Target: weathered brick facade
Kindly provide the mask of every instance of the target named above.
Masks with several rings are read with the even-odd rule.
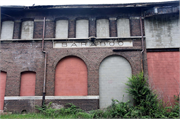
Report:
[[[12,96],[20,96],[21,73],[25,71],[31,71],[36,72],[35,96],[42,96],[43,92],[44,64],[44,55],[42,52],[43,23],[44,16],[46,18],[45,31],[45,41],[44,49],[48,55],[47,59],[46,84],[46,96],[54,96],[54,90],[55,74],[56,66],[60,60],[66,57],[70,56],[74,56],[78,57],[84,61],[87,66],[88,96],[99,96],[99,67],[101,63],[105,58],[109,56],[116,55],[123,57],[130,63],[132,70],[132,74],[136,74],[142,71],[141,66],[141,62],[142,56],[141,52],[142,48],[140,18],[142,13],[143,7],[128,7],[122,6],[120,7],[112,5],[110,8],[106,6],[102,6],[99,8],[96,6],[90,6],[90,8],[86,8],[82,6],[75,7],[71,6],[67,9],[62,7],[58,8],[49,7],[47,10],[46,7],[32,7],[23,9],[21,8],[2,8],[2,13],[7,14],[12,17],[10,19],[14,21],[14,26],[13,39],[9,40],[2,40],[0,54],[1,52],[0,68],[2,71],[7,72],[6,84],[5,93],[5,97]],[[68,34],[68,38],[76,38],[74,41],[75,42],[79,39],[75,36],[76,34],[76,19],[85,19],[89,20],[89,37],[96,37],[96,20],[102,18],[109,19],[109,37],[117,37],[117,18],[128,18],[130,23],[130,37],[124,38],[118,38],[122,41],[133,40],[133,47],[97,47],[91,48],[87,47],[81,48],[53,48],[54,41],[61,41],[62,39],[55,38],[56,20],[61,19],[67,19],[69,23]],[[4,110],[8,111],[21,113],[24,109],[28,112],[34,112],[34,105],[41,105],[41,99],[17,100],[10,100],[6,99],[4,103]],[[46,102],[47,103],[51,101],[58,104],[63,105],[66,103],[73,103],[77,105],[86,110],[99,109],[99,99],[47,99]],[[22,21],[30,18],[34,20],[33,39],[20,39],[21,33]],[[144,52],[144,71],[147,76],[146,52]],[[2,16],[2,21],[9,20],[9,16]],[[119,50],[118,52],[113,52],[114,49]],[[143,35],[144,33],[144,22],[143,25]]]

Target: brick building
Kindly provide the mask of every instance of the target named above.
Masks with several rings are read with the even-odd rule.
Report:
[[[83,109],[88,110],[104,108],[110,105],[112,98],[122,101],[126,101],[130,99],[125,90],[127,88],[125,84],[131,75],[144,71],[145,75],[149,77],[149,81],[152,87],[158,91],[165,100],[171,99],[174,95],[179,93],[179,78],[180,66],[178,49],[180,45],[179,40],[179,10],[178,1],[171,2],[151,3],[121,4],[101,5],[67,5],[45,6],[1,6],[1,48],[0,53],[1,57],[0,64],[0,85],[1,89],[0,110],[22,113],[22,111],[35,112],[35,105],[41,106],[43,101],[44,103],[53,102],[52,106],[57,109],[67,103],[73,103]]]

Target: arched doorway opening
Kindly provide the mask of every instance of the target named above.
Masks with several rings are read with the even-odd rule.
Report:
[[[127,87],[125,83],[127,83],[128,79],[128,77],[131,77],[132,73],[131,65],[129,63],[125,58],[118,56],[110,56],[106,58],[105,58],[100,65],[99,70],[99,85],[100,103],[100,108],[105,108],[111,105],[112,101],[112,99],[116,99],[120,101],[128,101],[129,99],[129,97],[127,93],[126,94],[126,89]]]
[[[87,69],[86,65],[80,58],[72,56],[71,56],[63,58],[59,63],[58,63],[56,67],[55,78],[55,96],[86,96],[87,94]]]

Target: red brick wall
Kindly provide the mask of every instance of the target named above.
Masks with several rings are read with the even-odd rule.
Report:
[[[178,52],[148,52],[147,55],[148,68],[149,80],[151,87],[155,89],[159,95],[161,97],[165,100],[163,101],[173,101],[173,96],[178,94],[179,93],[180,79],[180,53]]]
[[[7,74],[4,72],[0,72],[0,110],[3,110],[4,104],[5,88],[6,86],[6,78]]]

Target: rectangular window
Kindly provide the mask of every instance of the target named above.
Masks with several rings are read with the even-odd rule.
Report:
[[[129,19],[125,18],[121,18],[117,20],[117,33],[118,37],[130,37],[130,28]]]
[[[33,39],[33,35],[34,25],[34,21],[24,21],[23,23],[22,21],[22,26],[21,35],[21,39]]]
[[[97,31],[96,29],[97,35],[97,37],[109,37],[109,20],[107,19],[100,19],[96,21],[96,25]]]
[[[88,27],[89,25],[89,21],[87,20],[77,20],[76,23],[76,38],[88,38],[89,34],[88,36],[89,30],[88,28],[90,27]]]
[[[68,38],[68,20],[60,20],[56,21],[56,29],[55,38]]]
[[[3,21],[2,24],[1,37],[1,39],[8,39],[6,40],[11,39],[13,38],[13,36],[14,22],[12,21]]]

